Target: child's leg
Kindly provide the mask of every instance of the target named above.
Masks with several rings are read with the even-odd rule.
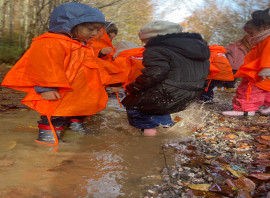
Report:
[[[51,129],[47,116],[40,116],[41,119],[42,120],[38,121],[39,135],[37,139],[39,141],[45,142],[48,143],[54,143],[55,140],[52,129]],[[66,119],[65,117],[53,116],[51,118],[52,125],[53,125],[57,135],[59,141],[60,139],[61,141],[62,132],[64,131],[63,127],[66,123]]]
[[[253,85],[251,88],[251,91],[249,95],[249,99],[247,99],[247,93],[249,85],[248,86],[248,81],[247,79],[243,79],[236,91],[236,95],[233,99],[233,104],[235,112],[236,111],[244,111],[249,112],[254,111],[258,111],[260,106],[264,105],[265,97],[265,91]]]
[[[208,90],[206,91],[204,90],[201,94],[201,95],[200,99],[204,102],[208,104],[209,104],[213,103],[214,93],[213,89],[218,85],[221,85],[222,83],[221,81],[213,80],[212,80],[210,84],[209,83],[209,87],[207,84],[206,87],[208,86]]]
[[[264,115],[270,115],[270,92],[266,91],[265,94],[265,101],[264,105],[266,108],[262,110],[259,111]]]
[[[235,78],[234,81],[225,81],[223,82],[224,88],[228,89],[232,89],[235,88],[235,84],[237,80],[237,78]],[[233,70],[233,74],[235,74],[237,71],[238,70]]]
[[[160,125],[165,125],[170,126],[174,124],[172,120],[171,119],[170,115],[151,115],[145,114],[136,110],[133,110],[127,109],[127,114],[130,125],[131,125],[144,131],[144,135],[147,136],[155,136],[156,134],[156,129],[154,129]]]
[[[91,132],[84,126],[85,116],[71,116],[73,117],[68,117],[69,125],[70,129],[74,131],[85,132]]]
[[[248,80],[244,78],[243,78],[242,82],[241,82],[236,91],[236,95],[233,99],[233,103],[234,111],[226,111],[222,113],[223,115],[232,116],[239,116],[246,115],[253,116],[255,115],[255,111],[259,110],[259,107],[263,105],[265,100],[264,93],[265,91],[255,86],[251,86],[251,91],[249,95],[249,101],[247,98],[247,93],[249,85],[248,84]]]

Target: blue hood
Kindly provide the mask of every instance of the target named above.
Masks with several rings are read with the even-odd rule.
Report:
[[[105,18],[102,12],[97,9],[84,4],[79,3],[75,2],[71,2],[69,3],[65,3],[58,6],[54,9],[50,17],[49,33],[50,32],[66,32],[70,34],[71,29],[75,26],[82,23],[88,22],[92,22],[105,23]]]

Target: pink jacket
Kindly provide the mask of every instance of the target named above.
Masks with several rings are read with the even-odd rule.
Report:
[[[232,67],[232,70],[238,70],[240,66],[244,63],[245,56],[248,54],[247,50],[244,45],[240,42],[239,41],[234,43],[233,43],[225,47],[225,49],[228,51],[225,54],[229,62]]]

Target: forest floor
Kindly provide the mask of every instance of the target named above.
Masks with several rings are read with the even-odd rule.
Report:
[[[228,93],[225,91],[215,91],[215,104],[205,104],[204,108],[210,111],[204,119],[204,125],[191,131],[189,137],[162,146],[163,153],[166,166],[161,173],[162,175],[163,184],[154,186],[145,197],[180,198],[196,197],[213,198],[226,197],[249,198],[253,197],[262,198],[270,198],[270,116],[261,115],[258,111],[255,116],[227,117],[221,115],[221,111],[231,110],[232,106],[231,103],[234,93]]]
[[[230,197],[249,198],[251,197],[270,198],[270,117],[261,115],[258,113],[253,117],[226,117],[221,115],[220,111],[229,110],[231,99],[235,93],[228,93],[224,91],[219,92],[215,92],[217,100],[214,104],[205,104],[204,107],[208,109],[210,113],[205,117],[203,127],[193,129],[188,137],[171,143],[162,145],[162,149],[166,166],[161,173],[163,184],[155,186],[145,194],[145,198],[156,197],[168,198],[171,197],[209,197],[207,198]],[[0,87],[0,112],[15,111],[26,107],[19,102],[25,95],[24,93],[3,87]],[[0,83],[10,68],[5,65],[0,65]],[[170,157],[174,160],[165,160]],[[180,123],[181,118],[177,118]]]

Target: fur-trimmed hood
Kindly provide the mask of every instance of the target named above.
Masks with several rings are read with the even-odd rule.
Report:
[[[157,46],[163,46],[183,55],[184,56],[191,59],[200,60],[205,60],[210,58],[210,51],[208,46],[205,40],[204,41],[200,34],[196,33],[176,33],[178,34],[173,34],[159,35],[156,37],[151,38],[145,46],[147,48]]]

